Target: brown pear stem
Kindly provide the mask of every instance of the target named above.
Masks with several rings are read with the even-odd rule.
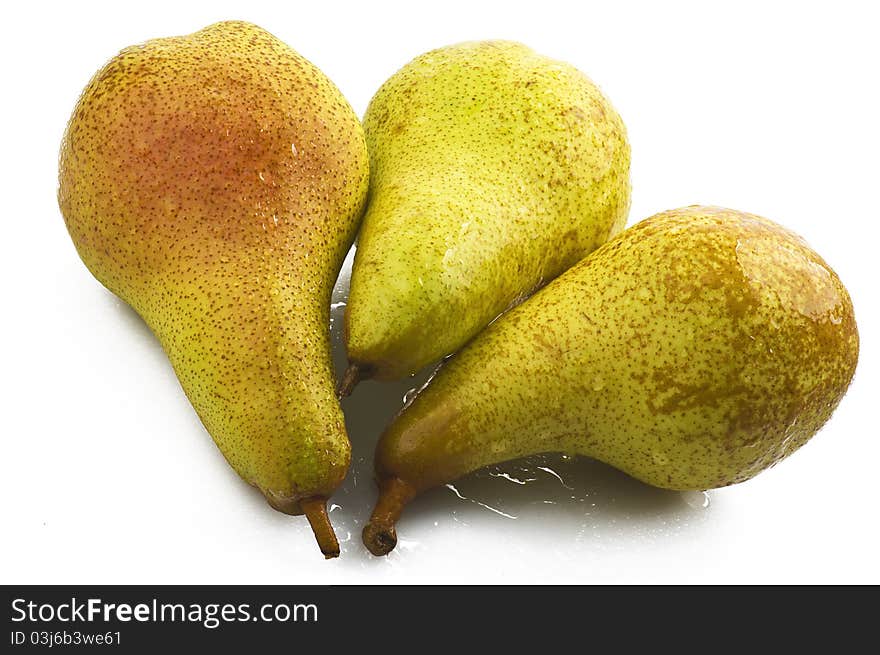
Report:
[[[357,364],[352,362],[346,369],[342,378],[337,386],[337,398],[340,400],[350,395],[352,391],[361,379],[362,374],[362,370]]]
[[[370,519],[363,531],[362,538],[367,549],[375,556],[387,555],[396,546],[397,540],[395,525],[401,514],[405,505],[417,494],[416,489],[409,483],[397,477],[379,479],[379,497]]]
[[[326,509],[326,499],[322,497],[312,497],[300,501],[300,506],[309,522],[321,551],[327,559],[338,557],[340,553],[340,548]]]

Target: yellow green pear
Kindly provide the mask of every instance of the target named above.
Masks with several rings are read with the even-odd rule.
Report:
[[[363,120],[371,161],[370,201],[358,239],[345,320],[347,348],[351,366],[339,391],[347,394],[359,378],[394,379],[403,377],[457,350],[503,311],[575,263],[624,227],[630,201],[630,150],[623,122],[602,92],[574,66],[542,56],[520,43],[484,40],[445,47],[417,57],[388,79],[372,99]]]
[[[154,40],[122,50],[91,79],[72,114],[61,148],[59,202],[70,235],[82,260],[97,279],[136,310],[160,340],[193,407],[230,464],[244,480],[260,489],[274,508],[289,513],[306,513],[326,557],[339,554],[324,503],[346,474],[351,452],[335,393],[329,342],[329,308],[332,286],[362,214],[370,171],[361,124],[340,92],[319,69],[266,31],[244,22],[221,22],[187,36]]]
[[[387,554],[396,542],[394,525],[405,503],[425,489],[445,483],[487,465],[535,453],[558,452],[590,456],[607,463],[648,484],[676,490],[701,490],[743,482],[794,452],[823,426],[847,390],[857,364],[859,340],[850,297],[835,273],[800,237],[764,218],[727,209],[695,206],[655,215],[620,234],[528,300],[500,318],[449,361],[385,432],[377,447],[375,464],[381,495],[363,537],[373,554]]]

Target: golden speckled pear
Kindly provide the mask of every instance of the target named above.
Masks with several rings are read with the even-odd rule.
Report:
[[[375,457],[381,496],[363,539],[374,554],[386,554],[395,544],[394,524],[404,504],[417,493],[493,463],[542,452],[558,452],[590,456],[607,463],[652,486],[681,490],[703,490],[745,481],[798,449],[826,422],[848,388],[857,363],[859,340],[850,297],[835,273],[801,238],[764,218],[726,209],[696,206],[658,214],[623,232],[527,301],[500,318],[444,366],[429,385],[394,421],[380,440]]]
[[[359,236],[346,315],[346,340],[351,367],[341,390],[346,394],[357,378],[393,379],[403,377],[457,350],[503,311],[575,263],[624,227],[630,198],[630,151],[623,122],[599,89],[573,66],[539,55],[524,45],[502,41],[483,41],[444,47],[416,58],[387,80],[372,100],[363,119],[372,168],[370,202]]]
[[[323,504],[345,476],[351,452],[334,390],[329,341],[329,306],[332,287],[363,210],[370,171],[365,140],[359,121],[338,89],[312,64],[260,27],[241,22],[220,22],[188,36],[153,40],[123,50],[92,78],[74,110],[61,147],[59,203],[70,234],[82,260],[98,280],[137,311],[160,340],[191,403],[226,458],[243,479],[259,488],[275,508],[288,513],[306,513],[326,556],[339,553]]]

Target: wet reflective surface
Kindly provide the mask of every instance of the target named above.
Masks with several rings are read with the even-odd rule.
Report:
[[[559,454],[542,454],[486,468],[439,488],[424,493],[408,505],[398,525],[398,545],[387,560],[400,561],[446,543],[450,537],[499,548],[524,548],[544,540],[564,545],[623,538],[651,539],[685,529],[691,524],[703,522],[709,513],[709,493],[700,492],[675,492],[651,488],[602,463],[590,459]],[[342,402],[352,446],[352,467],[343,485],[334,496],[330,515],[342,546],[342,559],[374,559],[360,543],[360,533],[376,499],[376,490],[373,475],[373,454],[376,443],[383,430],[429,379],[435,368],[431,367],[407,379],[391,383],[364,381]],[[337,376],[341,376],[347,364],[342,332],[352,251],[335,288],[331,310],[331,330]]]

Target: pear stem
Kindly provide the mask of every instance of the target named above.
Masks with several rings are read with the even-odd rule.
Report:
[[[300,501],[300,505],[311,526],[320,549],[326,559],[338,557],[340,553],[339,545],[333,528],[330,522],[326,508],[326,499],[322,497],[312,497]]]
[[[337,386],[337,397],[340,401],[351,394],[355,386],[363,379],[369,377],[369,369],[361,366],[354,362],[351,362],[345,371],[342,378]]]
[[[417,492],[413,485],[397,477],[379,479],[379,497],[370,519],[363,531],[362,536],[363,541],[368,550],[375,556],[387,555],[396,546],[397,540],[395,525],[407,503],[414,498]]]

